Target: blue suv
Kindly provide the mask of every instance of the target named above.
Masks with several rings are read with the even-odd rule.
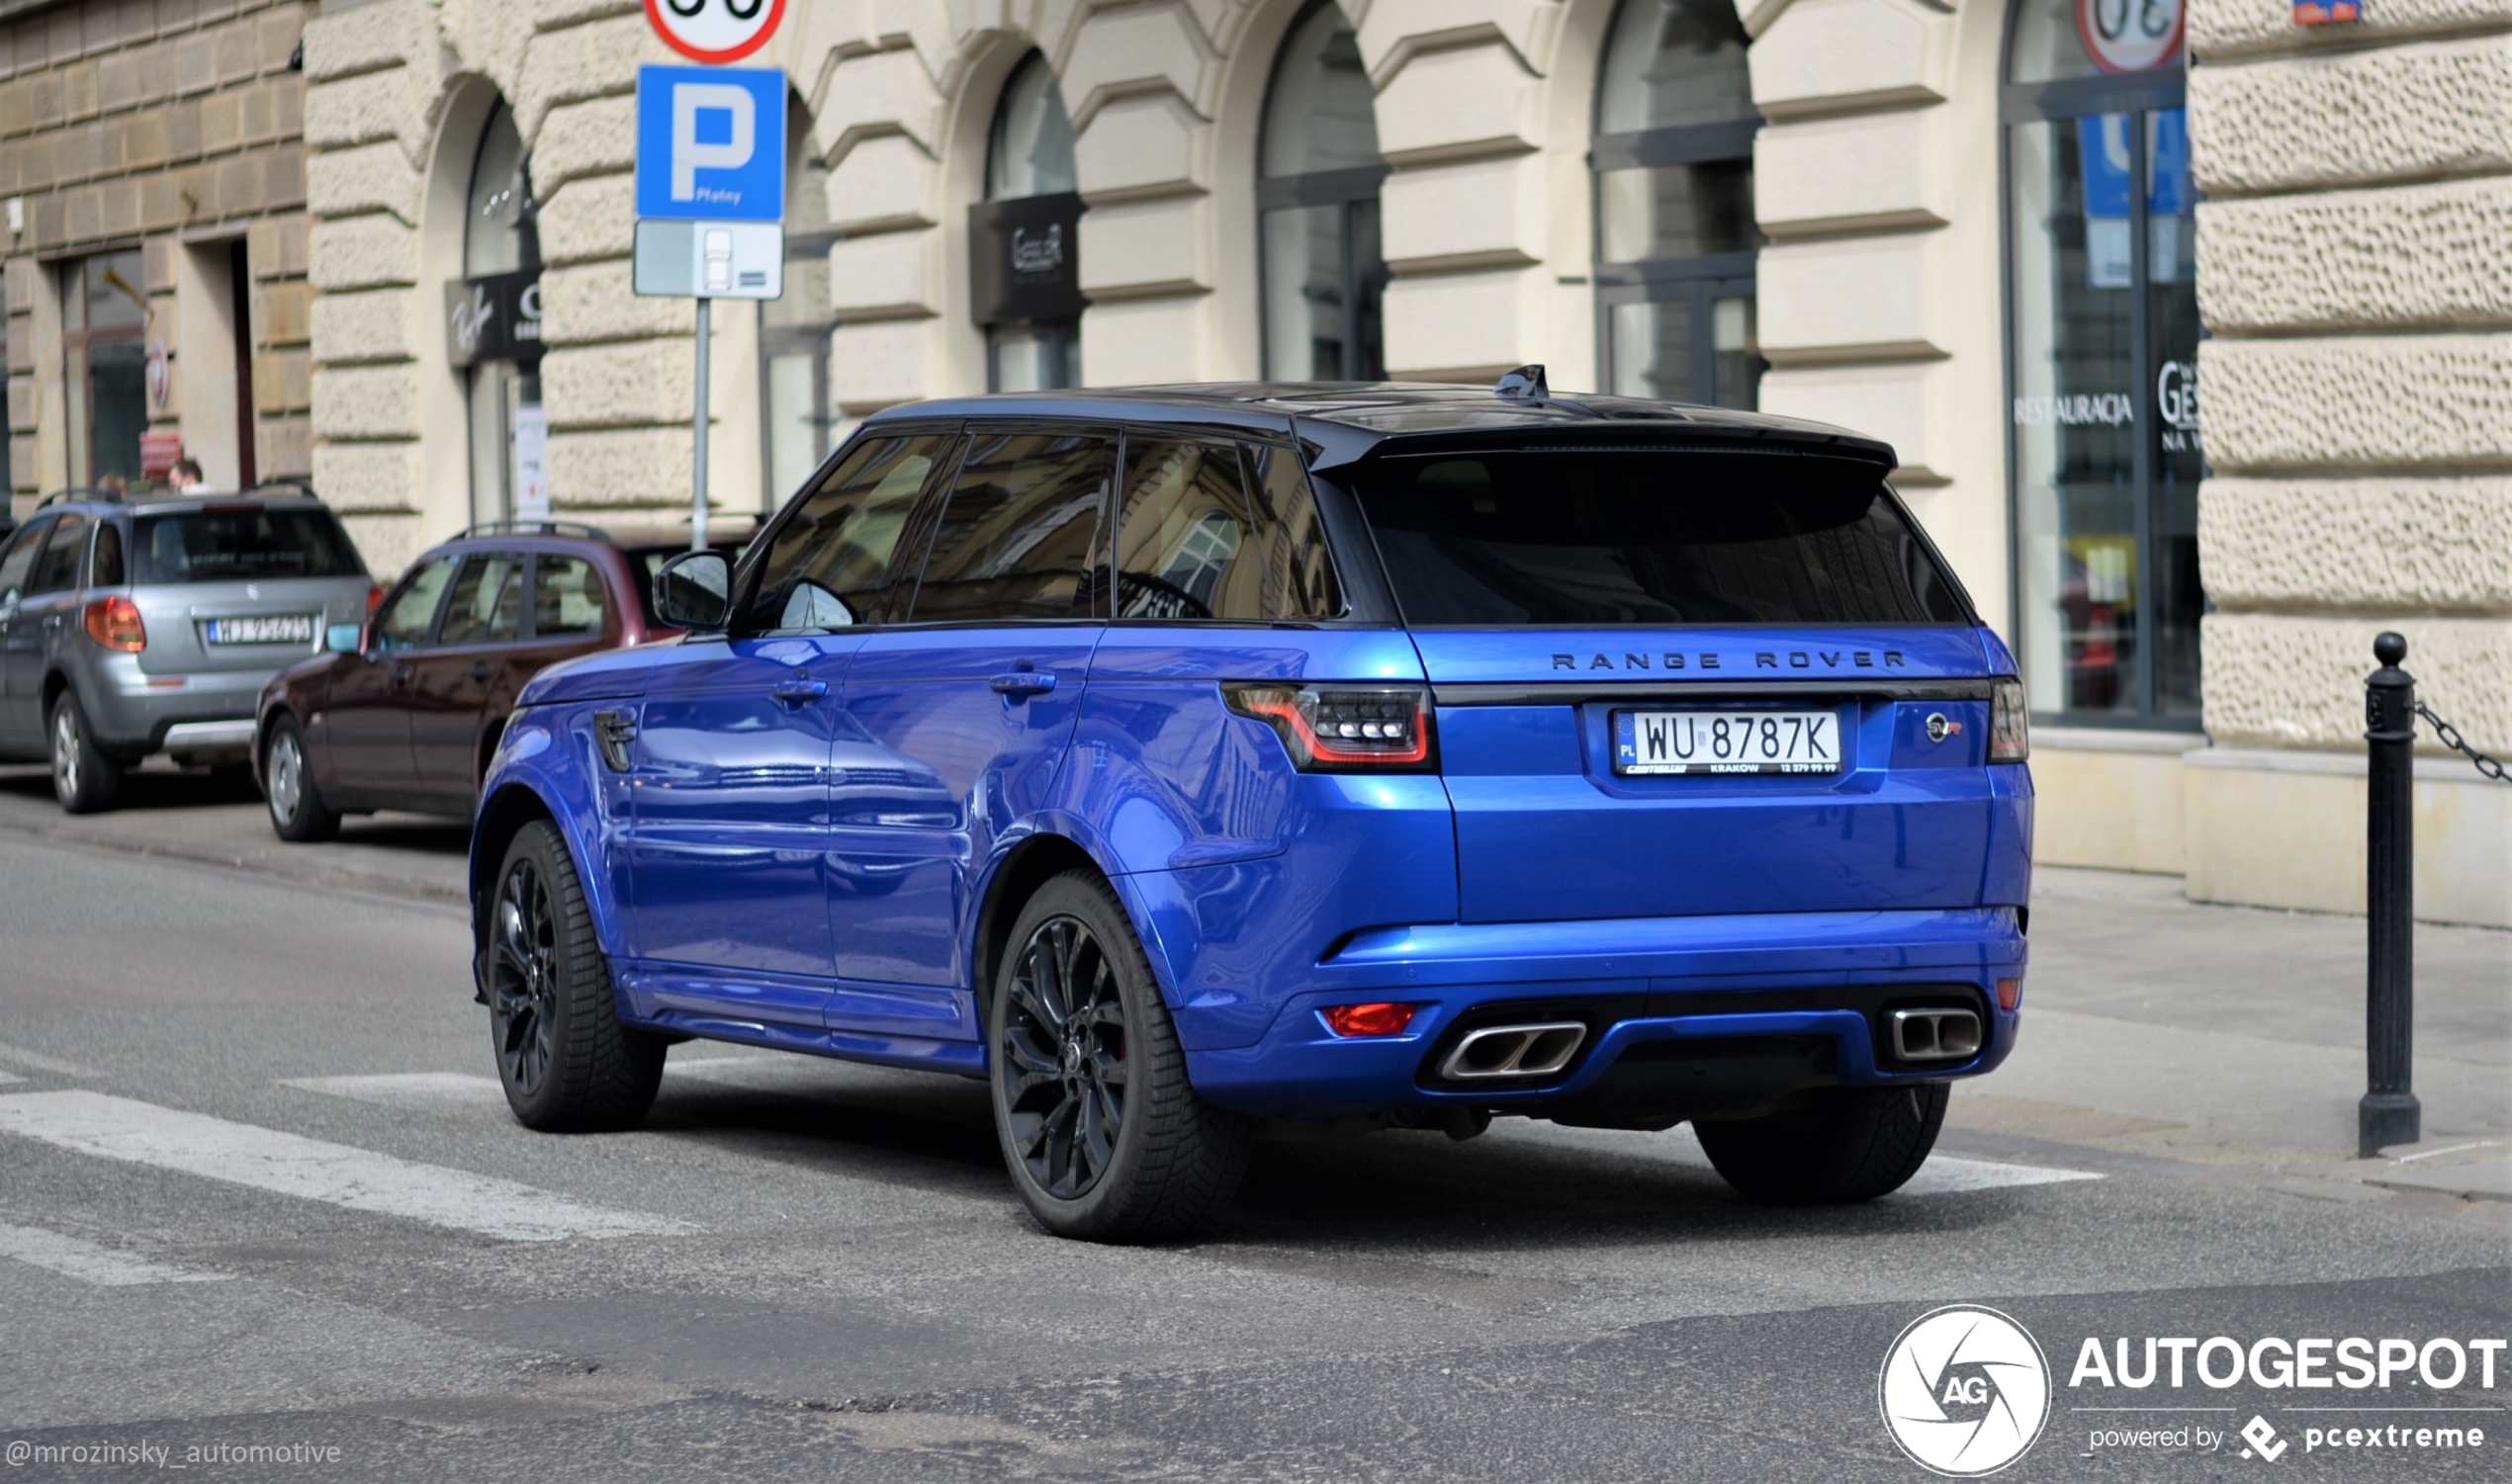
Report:
[[[1690,1120],[1716,1169],[1747,1197],[1780,1204],[1861,1200],[1895,1188],[1928,1157],[1954,1079],[1992,1070],[2014,1045],[2024,961],[2032,795],[2017,667],[1888,485],[1890,447],[1845,431],[1769,416],[1549,392],[1531,367],[1499,387],[1209,386],[1009,395],[904,406],[871,417],[741,555],[685,554],[665,567],[657,603],[685,640],[588,656],[546,670],[522,692],[484,788],[472,862],[478,988],[512,1109],[535,1129],[622,1128],[646,1113],[670,1043],[694,1036],[986,1079],[1012,1179],[1049,1231],[1105,1241],[1184,1231],[1223,1205],[1267,1126],[1436,1128],[1470,1138],[1497,1114],[1653,1131]]]

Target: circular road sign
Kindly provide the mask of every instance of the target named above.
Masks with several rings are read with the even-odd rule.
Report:
[[[739,61],[761,48],[772,37],[785,11],[786,0],[645,0],[645,11],[658,34],[674,50],[700,63],[727,64]]]
[[[2078,0],[2077,19],[2081,38],[2097,67],[2108,72],[2130,72],[2154,68],[2174,58],[2181,49],[2185,25],[2185,0]]]

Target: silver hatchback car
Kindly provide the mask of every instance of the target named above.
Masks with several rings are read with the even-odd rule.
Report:
[[[126,768],[158,751],[189,767],[248,764],[259,691],[278,670],[324,648],[330,629],[362,624],[378,591],[357,550],[330,509],[300,486],[267,486],[239,495],[184,496],[68,491],[49,497],[0,548],[0,760],[49,760],[58,802],[74,815],[111,807]]]

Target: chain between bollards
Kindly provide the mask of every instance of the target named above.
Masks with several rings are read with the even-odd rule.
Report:
[[[2359,1158],[2373,1158],[2384,1147],[2419,1142],[2422,1108],[2412,1090],[2413,755],[2417,707],[2412,676],[2399,667],[2407,653],[2406,639],[2394,632],[2378,635],[2374,650],[2381,667],[2367,678],[2367,740],[2369,748],[2367,1091],[2359,1105]]]

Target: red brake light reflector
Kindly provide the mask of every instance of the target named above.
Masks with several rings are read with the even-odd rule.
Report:
[[[372,616],[385,597],[385,590],[379,585],[371,583],[366,608],[368,615]]]
[[[2019,977],[1996,980],[1996,996],[2001,1010],[2012,1012],[2019,1005],[2022,982]]]
[[[1400,1034],[1408,1025],[1419,1005],[1402,1003],[1372,1003],[1360,1004],[1329,1006],[1320,1011],[1329,1027],[1336,1035],[1348,1037],[1375,1037]]]
[[[1328,685],[1253,682],[1224,685],[1225,703],[1238,714],[1268,723],[1280,735],[1298,769],[1313,772],[1434,772],[1436,768],[1430,696],[1422,686]]]
[[[112,596],[93,600],[86,605],[84,612],[85,629],[91,639],[104,648],[127,653],[144,652],[147,641],[141,614],[135,601],[127,596]]]

